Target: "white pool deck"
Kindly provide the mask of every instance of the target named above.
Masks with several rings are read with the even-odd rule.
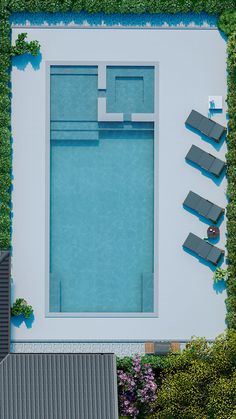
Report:
[[[12,341],[101,341],[188,340],[193,334],[211,339],[225,330],[225,292],[217,292],[213,287],[212,270],[184,251],[182,245],[189,231],[206,238],[207,225],[183,208],[182,204],[188,192],[192,190],[220,206],[226,207],[226,178],[218,185],[199,171],[186,163],[184,158],[192,143],[223,159],[226,149],[225,143],[218,149],[185,127],[184,123],[190,111],[194,109],[208,115],[208,95],[219,95],[226,99],[226,44],[217,29],[204,30],[88,29],[67,29],[13,28],[13,41],[21,31],[27,31],[29,40],[36,39],[41,43],[42,60],[39,69],[34,69],[30,62],[23,71],[14,66],[12,72],[13,175],[13,216],[12,299],[23,296],[34,308],[35,319],[30,329],[24,323],[18,328],[12,325]],[[46,191],[48,180],[46,165],[46,98],[45,75],[46,61],[109,61],[158,62],[160,71],[159,78],[159,120],[158,137],[159,159],[156,182],[159,202],[158,215],[158,252],[155,256],[158,261],[158,318],[51,318],[45,316],[46,272],[47,251],[46,240],[48,233],[46,229]],[[217,247],[225,248],[225,218],[220,228],[221,237]],[[223,100],[223,113],[214,115],[214,119],[226,125],[226,106]]]

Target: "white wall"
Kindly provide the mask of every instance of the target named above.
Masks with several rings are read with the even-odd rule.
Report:
[[[224,207],[226,203],[226,179],[219,186],[186,163],[184,158],[192,143],[197,145],[214,154],[224,158],[225,143],[219,152],[185,127],[184,122],[189,112],[193,108],[207,115],[207,95],[226,95],[226,44],[217,30],[186,30],[42,29],[27,29],[29,39],[36,39],[41,43],[42,61],[39,70],[34,70],[29,63],[24,71],[13,67],[12,75],[13,97],[12,101],[14,190],[13,195],[13,258],[12,262],[13,298],[24,296],[35,309],[35,320],[30,330],[23,323],[20,328],[12,327],[12,339],[17,340],[61,340],[104,340],[189,339],[193,334],[213,338],[225,329],[225,292],[217,294],[213,287],[211,270],[182,249],[182,244],[190,231],[202,237],[206,236],[207,225],[182,208],[182,203],[190,189]],[[45,166],[46,146],[45,125],[46,111],[45,64],[46,60],[93,61],[155,61],[160,63],[159,88],[159,171],[157,182],[159,194],[159,252],[158,256],[159,270],[159,318],[95,318],[45,318],[45,207],[45,187],[47,180]],[[225,242],[225,221],[221,226],[221,239],[218,246],[224,248]],[[225,110],[215,117],[220,122],[225,123]],[[22,29],[13,29],[13,40],[17,35]]]

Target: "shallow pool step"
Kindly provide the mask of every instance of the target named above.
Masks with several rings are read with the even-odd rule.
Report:
[[[52,120],[50,123],[50,127],[52,131],[58,130],[62,130],[71,131],[69,130],[75,131],[80,130],[84,131],[93,130],[97,130],[99,126],[98,122],[94,121],[60,121]]]
[[[98,131],[53,131],[52,129],[51,134],[51,140],[59,140],[86,141],[98,141],[99,137],[99,135]]]

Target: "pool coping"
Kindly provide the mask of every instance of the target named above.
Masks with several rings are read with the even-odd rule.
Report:
[[[159,254],[158,249],[158,218],[159,200],[157,191],[159,189],[156,184],[160,182],[158,174],[159,168],[159,147],[157,127],[159,122],[158,118],[159,114],[159,95],[155,93],[159,90],[159,82],[160,62],[144,61],[139,62],[129,61],[74,61],[52,60],[47,60],[45,63],[45,69],[46,81],[45,85],[46,91],[46,96],[45,110],[46,114],[45,121],[45,153],[46,171],[45,194],[45,201],[46,205],[45,210],[46,219],[45,226],[45,310],[45,316],[50,318],[63,317],[92,318],[146,318],[159,317],[159,295],[158,290],[159,288],[158,261]],[[97,66],[104,69],[107,66],[139,66],[154,67],[155,71],[154,78],[154,111],[153,115],[154,129],[154,247],[153,251],[154,257],[153,261],[154,265],[154,271],[153,275],[154,279],[154,312],[106,312],[107,313],[95,312],[90,313],[88,312],[49,312],[50,267],[50,65],[86,66]],[[98,91],[102,88],[98,86]],[[140,113],[142,122],[142,114]]]

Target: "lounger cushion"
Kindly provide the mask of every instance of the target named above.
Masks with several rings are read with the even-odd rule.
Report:
[[[184,247],[198,255],[200,257],[206,260],[215,265],[217,265],[218,262],[221,257],[224,253],[224,251],[218,248],[204,240],[192,233],[189,233],[189,234],[183,245],[183,247]]]
[[[206,153],[204,152],[199,160],[199,165],[204,169],[208,171],[209,169],[212,165],[215,159],[213,156],[208,153]]]
[[[207,242],[208,241],[201,240],[201,241],[197,249],[197,252],[199,256],[205,259],[207,258],[209,253],[210,253],[212,245]]]
[[[209,169],[209,171],[213,174],[218,177],[222,172],[223,171],[225,166],[225,162],[221,160],[216,158],[213,163]]]
[[[219,142],[222,136],[226,130],[225,127],[224,127],[217,123],[218,124],[215,124],[209,135],[211,138],[218,142]]]
[[[203,198],[202,197],[196,209],[197,212],[201,215],[207,218],[210,210],[212,206],[212,203],[207,200]]]
[[[212,246],[210,251],[207,257],[207,260],[215,265],[217,265],[218,262],[221,257],[224,253],[223,251],[218,248],[214,246]]]
[[[185,200],[183,204],[191,209],[196,211],[196,209],[198,206],[201,200],[201,196],[200,198],[199,195],[195,194],[194,192],[190,191]]]
[[[185,158],[190,161],[198,165],[203,169],[216,176],[217,177],[219,177],[225,167],[225,162],[208,153],[200,148],[194,145],[192,145],[190,149]]]
[[[196,249],[199,247],[201,240],[201,239],[192,233],[189,233],[189,234],[183,245],[183,246],[196,253]]]
[[[186,124],[192,126],[194,128],[199,129],[199,126],[202,120],[202,115],[196,111],[194,110],[192,110],[189,116],[186,121]]]
[[[199,162],[201,158],[204,153],[201,149],[194,145],[192,145],[190,150],[189,151],[186,156],[186,159],[192,161],[194,163],[199,164]]]
[[[222,136],[226,130],[226,128],[214,121],[208,118],[196,111],[192,110],[189,116],[186,121],[186,124],[198,130],[203,134],[207,136],[217,142],[219,142]]]
[[[224,211],[222,208],[214,204],[213,204],[209,212],[208,213],[207,218],[208,218],[214,222],[215,223],[217,222],[221,215]]]
[[[204,135],[209,136],[213,130],[215,123],[207,118],[203,117],[203,118],[199,126],[199,129]]]

